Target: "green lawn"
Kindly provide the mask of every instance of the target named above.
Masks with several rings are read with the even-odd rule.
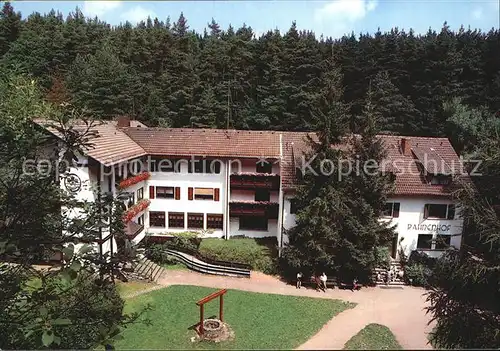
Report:
[[[276,238],[241,238],[235,237],[227,240],[212,238],[203,239],[198,250],[204,255],[219,260],[243,263],[249,265],[254,269],[269,274],[276,274],[277,243]]]
[[[168,270],[188,270],[188,269],[185,265],[181,263],[168,264],[164,263],[166,264],[161,264],[161,268],[162,267]]]
[[[254,293],[235,290],[229,290],[224,297],[224,319],[231,327],[235,334],[234,340],[217,344],[202,342],[193,343],[189,340],[197,334],[190,328],[199,321],[199,307],[195,305],[196,301],[218,289],[190,286],[171,286],[166,288],[150,292],[128,300],[125,308],[126,312],[139,311],[149,303],[153,308],[145,312],[142,318],[147,318],[152,324],[139,323],[133,324],[122,332],[123,339],[116,342],[116,349],[214,349],[292,349],[306,341],[320,329],[327,321],[340,312],[355,305],[341,301],[325,299]],[[218,300],[213,300],[205,306],[205,318],[218,316]]]
[[[402,349],[391,330],[385,326],[378,324],[369,324],[347,342],[344,348],[346,350],[364,350],[368,349],[375,350],[387,350]]]
[[[125,297],[134,293],[140,291],[152,288],[153,287],[157,285],[149,282],[145,282],[133,281],[125,282],[117,281],[116,285],[119,293],[122,297]]]

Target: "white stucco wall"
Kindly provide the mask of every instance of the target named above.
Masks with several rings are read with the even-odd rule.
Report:
[[[148,209],[145,221],[145,225],[149,234],[164,234],[195,230],[187,228],[187,217],[188,213],[203,213],[205,228],[206,229],[206,214],[224,214],[224,199],[226,195],[225,168],[221,165],[221,172],[217,174],[187,173],[187,164],[181,163],[181,173],[161,172],[151,172],[151,177],[146,182],[145,198],[149,198],[149,186],[156,186],[180,187],[180,200],[170,199],[150,199],[151,203]],[[218,188],[220,192],[219,201],[211,200],[188,200],[188,187],[199,188]],[[168,212],[183,212],[185,215],[185,229],[168,229]],[[166,216],[167,228],[150,227],[149,218],[149,211],[161,211],[166,212]],[[205,237],[222,237],[224,231],[220,230],[196,230]]]
[[[382,218],[381,220],[388,221],[397,225],[396,230],[398,234],[398,242],[404,250],[405,254],[409,255],[412,251],[417,249],[418,234],[423,234],[438,234],[451,235],[450,244],[456,248],[460,248],[463,221],[460,219],[458,209],[456,210],[455,219],[451,220],[443,219],[424,219],[424,208],[425,204],[453,204],[452,200],[420,197],[411,198],[407,197],[395,197],[389,199],[388,202],[400,202],[400,207],[399,218]],[[295,224],[295,215],[290,213],[290,199],[293,198],[293,194],[286,194],[284,200],[284,229],[291,229]],[[432,231],[432,226],[423,230],[415,230],[413,225],[435,225],[438,227],[445,228],[443,225],[449,226],[449,230],[442,231],[438,230]],[[421,250],[433,257],[437,257],[443,252],[440,250]],[[284,236],[283,240],[285,244],[288,239]]]
[[[450,245],[459,248],[461,243],[461,237],[463,221],[460,218],[458,209],[455,214],[455,219],[451,220],[443,219],[424,219],[424,208],[425,204],[454,204],[451,200],[446,199],[426,198],[393,197],[388,202],[400,202],[400,211],[399,218],[392,218],[390,223],[397,224],[398,240],[406,255],[409,255],[412,251],[417,249],[418,234],[423,234],[435,234],[451,235],[450,241]],[[440,255],[442,251],[436,250],[422,250],[431,256],[436,257]],[[431,231],[432,227],[427,228],[427,225],[435,225],[442,228],[449,226],[449,230],[437,230]],[[425,229],[415,229],[413,225],[425,225]]]
[[[262,230],[239,230],[239,217],[230,217],[230,236],[238,236],[242,235],[248,237],[256,238],[267,237],[277,237],[277,231],[278,223],[277,219],[268,219],[268,231]]]

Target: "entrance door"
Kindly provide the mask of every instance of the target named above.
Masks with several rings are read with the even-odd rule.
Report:
[[[392,239],[390,250],[391,254],[391,257],[394,259],[396,259],[398,248],[398,235],[396,234]]]

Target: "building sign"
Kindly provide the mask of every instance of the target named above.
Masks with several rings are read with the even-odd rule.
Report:
[[[407,226],[407,230],[423,231],[432,232],[446,232],[450,230],[451,226],[451,224],[408,224]]]

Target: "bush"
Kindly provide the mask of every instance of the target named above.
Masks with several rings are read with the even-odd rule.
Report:
[[[428,256],[427,254],[417,251],[413,251],[410,255],[408,259],[407,263],[405,267],[405,278],[408,283],[414,286],[429,287],[429,280],[431,276],[436,263],[436,259]]]
[[[210,258],[216,260],[235,262],[249,265],[254,269],[269,274],[276,274],[277,270],[277,243],[276,238],[238,238],[232,237],[228,240],[224,240],[212,238],[202,240],[199,250],[202,255]]]
[[[375,267],[390,269],[391,258],[388,247],[377,247],[375,253],[376,262]]]
[[[145,252],[147,258],[154,262],[158,264],[171,264],[175,262],[169,255],[165,253],[165,248],[166,248],[165,244],[153,244],[148,247],[147,248]]]

